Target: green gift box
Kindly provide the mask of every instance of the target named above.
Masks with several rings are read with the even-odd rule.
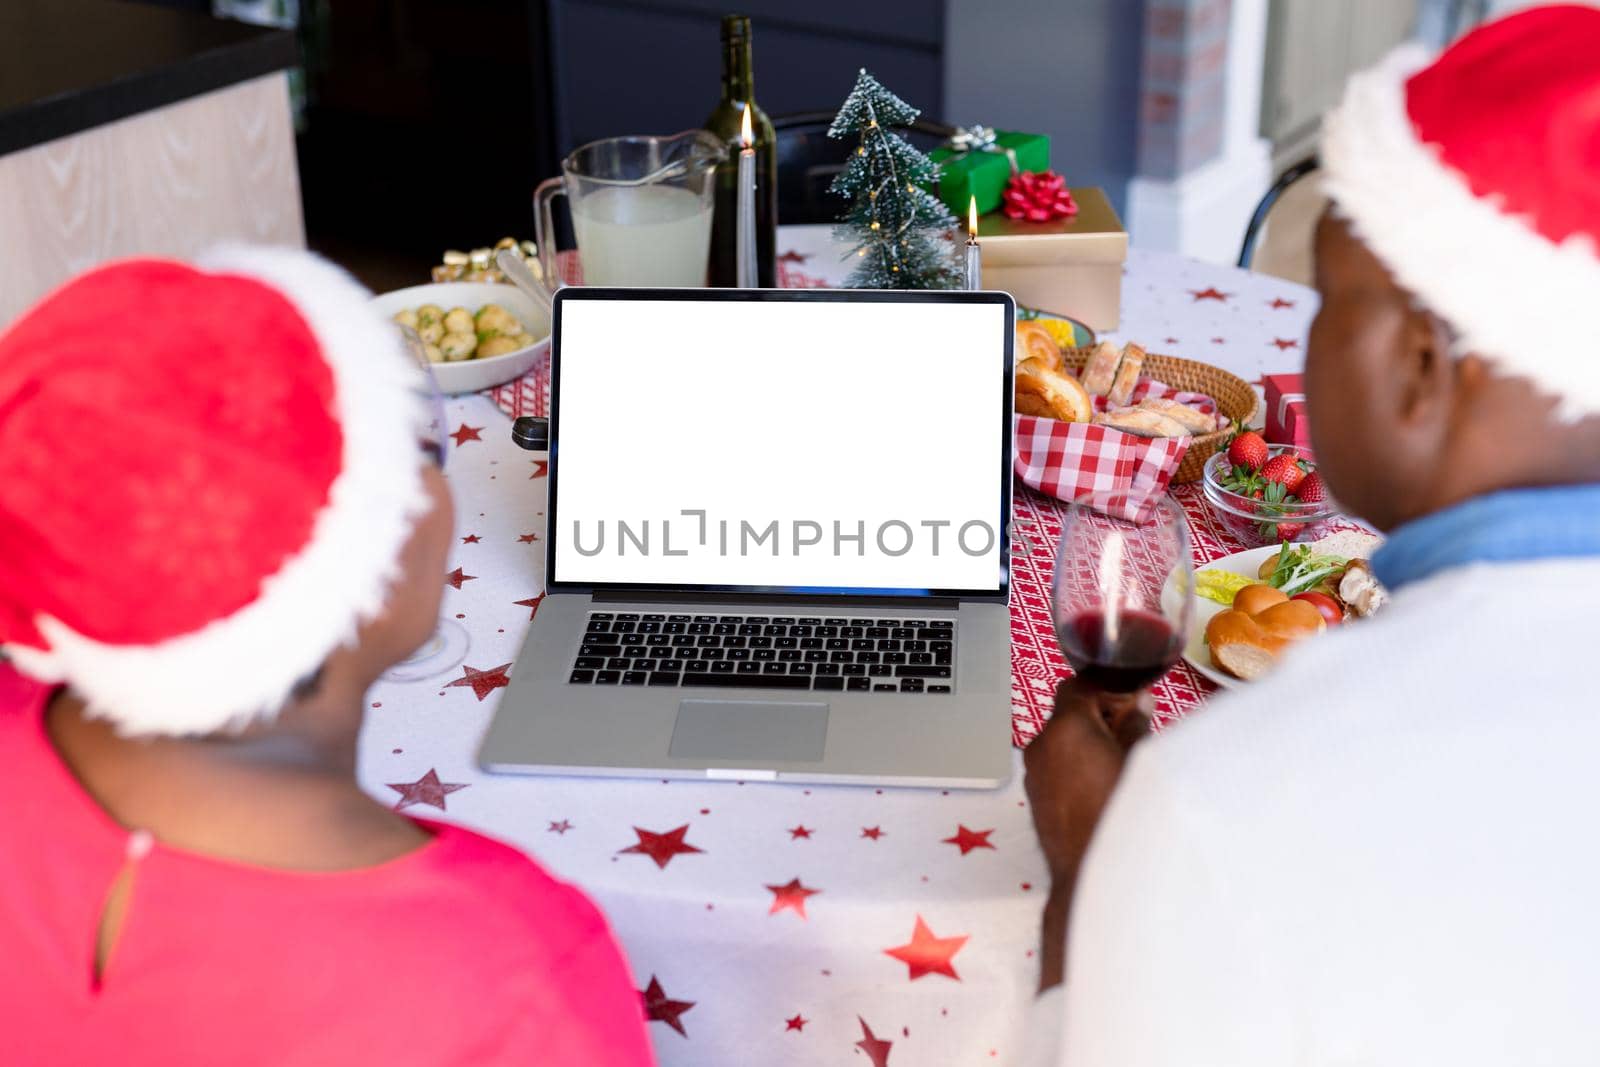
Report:
[[[979,214],[985,214],[1000,207],[1004,190],[1014,171],[1019,172],[1038,172],[1050,169],[1050,142],[1048,136],[1010,131],[987,131],[979,126],[952,139],[951,143],[932,151],[929,156],[940,168],[936,193],[958,219],[966,219],[970,198],[976,197]]]

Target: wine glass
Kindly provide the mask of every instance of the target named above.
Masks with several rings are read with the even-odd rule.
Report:
[[[1147,502],[1118,494],[1098,496],[1073,504],[1064,522],[1053,582],[1053,619],[1062,653],[1083,683],[1108,692],[1130,693],[1151,685],[1175,663],[1186,643],[1192,611],[1192,564],[1186,521],[1181,507],[1167,495]]]
[[[437,621],[433,634],[408,656],[380,675],[384,680],[401,682],[416,681],[448,672],[464,661],[470,645],[469,631],[456,620],[442,616]],[[420,428],[419,447],[442,471],[448,454],[444,400],[426,355],[426,350],[419,336],[408,327],[400,326],[406,352],[423,370],[427,421]]]

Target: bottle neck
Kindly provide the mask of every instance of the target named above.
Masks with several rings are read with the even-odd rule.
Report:
[[[750,37],[746,35],[724,39],[723,46],[722,93],[724,102],[742,104],[753,100],[754,95]]]

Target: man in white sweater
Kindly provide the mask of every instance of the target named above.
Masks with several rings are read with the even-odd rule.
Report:
[[[1600,847],[1591,826],[1600,808],[1600,325],[1600,106],[1600,11],[1572,6],[1525,11],[1468,36],[1425,69],[1407,53],[1358,78],[1326,125],[1323,159],[1334,210],[1318,229],[1317,258],[1322,307],[1310,336],[1306,380],[1317,457],[1336,497],[1390,535],[1373,564],[1393,596],[1381,614],[1301,644],[1272,675],[1126,753],[1144,724],[1137,711],[1067,683],[1050,726],[1027,753],[1029,794],[1055,883],[1046,916],[1034,1062],[1079,1067],[1253,1067],[1257,1065],[1571,1065],[1600,1063]]]

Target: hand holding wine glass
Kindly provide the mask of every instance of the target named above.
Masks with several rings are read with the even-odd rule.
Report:
[[[1065,520],[1055,566],[1053,618],[1061,650],[1083,684],[1110,693],[1132,693],[1151,685],[1176,662],[1185,643],[1192,607],[1192,568],[1186,523],[1181,508],[1168,497],[1137,504],[1122,496],[1101,496],[1074,504]]]

